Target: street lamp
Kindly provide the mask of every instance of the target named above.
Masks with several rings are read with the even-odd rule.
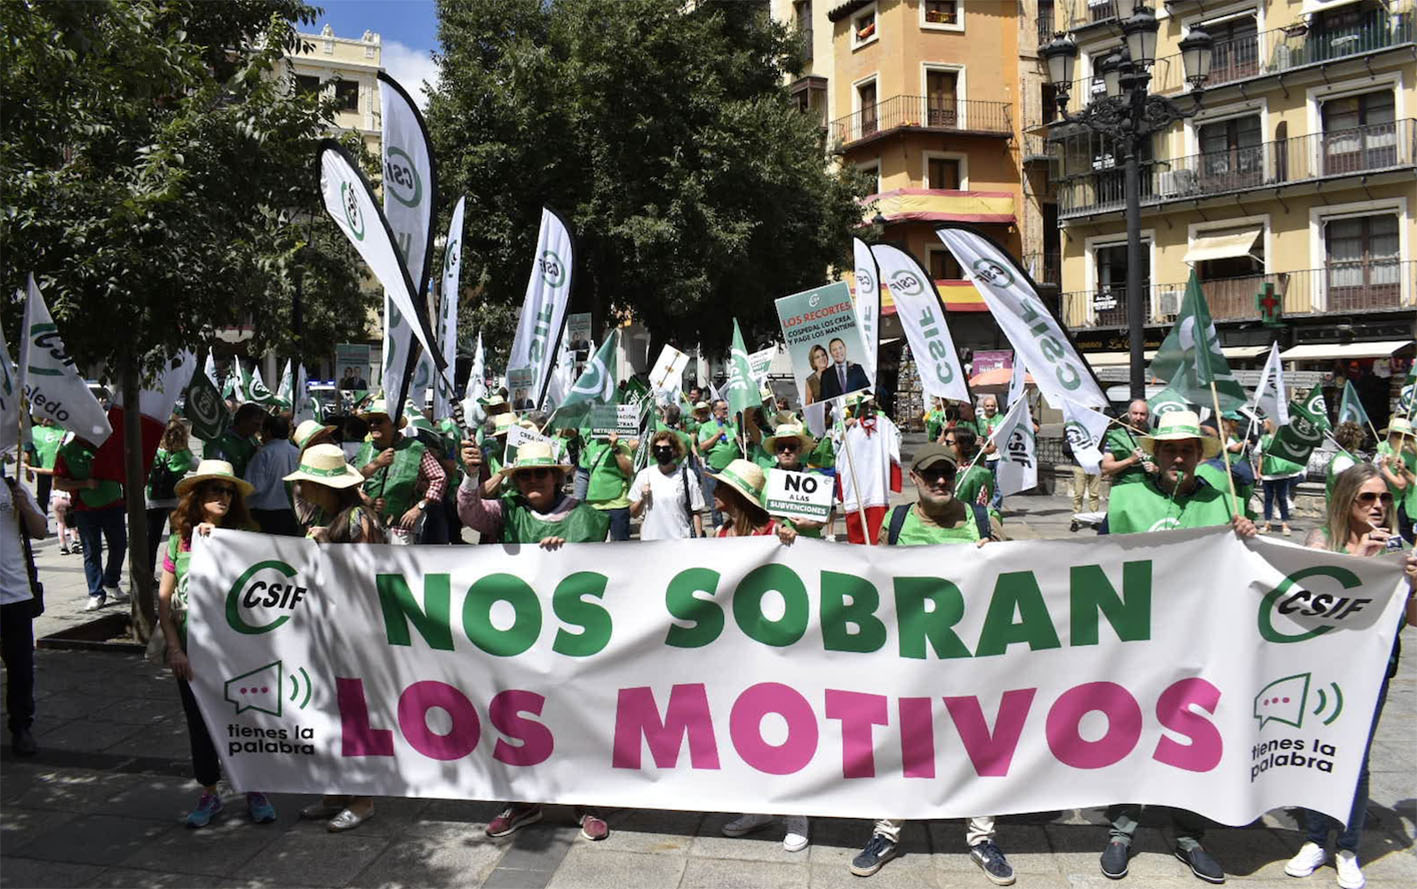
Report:
[[[1126,304],[1129,333],[1130,369],[1129,387],[1133,399],[1145,398],[1144,343],[1145,300],[1143,295],[1139,157],[1151,136],[1168,128],[1172,123],[1194,116],[1200,107],[1203,87],[1209,75],[1213,48],[1212,38],[1200,27],[1195,28],[1179,43],[1186,80],[1192,89],[1188,108],[1168,98],[1149,94],[1150,69],[1155,60],[1159,23],[1150,7],[1136,0],[1131,15],[1122,21],[1123,42],[1096,66],[1105,87],[1105,95],[1092,100],[1077,114],[1069,114],[1067,108],[1078,52],[1077,44],[1062,31],[1039,50],[1055,93],[1062,122],[1079,125],[1106,137],[1124,151],[1124,179],[1127,244],[1127,281]]]

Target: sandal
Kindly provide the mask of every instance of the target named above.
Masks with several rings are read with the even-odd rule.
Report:
[[[372,808],[366,814],[360,814],[347,807],[343,809],[328,822],[327,827],[330,832],[340,832],[350,830],[357,827],[369,818],[373,816],[374,812]]]

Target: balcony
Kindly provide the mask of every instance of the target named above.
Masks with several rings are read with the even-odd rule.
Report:
[[[1417,39],[1417,9],[1402,11],[1375,10],[1354,24],[1338,27],[1309,27],[1302,24],[1216,42],[1207,90],[1228,84],[1410,45]],[[1152,91],[1162,94],[1180,92],[1187,88],[1181,54],[1158,59],[1153,68]]]
[[[1413,306],[1417,299],[1417,261],[1379,260],[1360,262],[1332,262],[1325,268],[1204,281],[1200,283],[1214,321],[1257,321],[1256,296],[1268,282],[1282,301],[1285,315],[1378,312]],[[1065,322],[1072,328],[1127,327],[1125,293],[1114,288],[1109,294],[1117,300],[1114,310],[1093,311],[1093,300],[1098,295],[1092,291],[1077,291],[1061,294]],[[1186,287],[1185,281],[1147,287],[1147,324],[1164,325],[1172,323]]]
[[[1055,32],[1055,11],[1051,9],[1039,10],[1036,21],[1037,29],[1038,46],[1042,46],[1049,42]]]
[[[838,151],[859,142],[901,130],[966,133],[1010,138],[1013,134],[1009,103],[972,100],[954,100],[932,97],[899,95],[865,107],[855,113],[831,122],[833,143]]]
[[[1192,201],[1259,188],[1272,188],[1417,166],[1417,120],[1410,119],[1294,138],[1245,147],[1154,162],[1142,169],[1142,205],[1155,206],[1177,201]],[[1124,209],[1125,201],[1123,173],[1119,167],[1062,179],[1057,184],[1060,218],[1075,218]]]
[[[1061,260],[1059,251],[1045,251],[1047,252],[1025,254],[1022,258],[1023,267],[1037,285],[1042,286],[1058,287],[1061,282]]]

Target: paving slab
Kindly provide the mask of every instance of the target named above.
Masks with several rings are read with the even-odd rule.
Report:
[[[472,834],[460,825],[421,823],[413,830],[395,837],[382,853],[348,885],[359,887],[385,887],[389,889],[419,889],[430,886],[479,884],[489,876],[506,849],[480,834]]]
[[[804,856],[800,863],[758,862],[746,867],[742,861],[705,858],[694,858],[687,861],[679,885],[679,889],[807,889],[810,881],[810,868]]]
[[[56,826],[14,849],[14,855],[51,861],[99,865],[116,865],[139,851],[150,847],[164,832],[181,829],[155,822],[110,815],[79,815]]]
[[[60,862],[7,856],[0,872],[0,887],[70,887],[81,886],[104,870],[101,866],[66,862]]]
[[[678,887],[688,859],[678,855],[655,855],[594,848],[599,844],[583,844],[572,848],[548,884],[549,889],[624,889],[628,887]]]
[[[336,834],[325,831],[287,831],[264,849],[262,854],[243,868],[241,877],[269,882],[279,886],[339,887],[348,885],[388,847],[390,840],[388,836],[373,834],[358,830]]]

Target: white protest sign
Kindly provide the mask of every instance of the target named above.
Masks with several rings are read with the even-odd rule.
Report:
[[[555,804],[853,817],[882,811],[906,819],[1049,811],[1129,801],[1183,808],[1231,825],[1246,825],[1272,809],[1297,805],[1343,818],[1350,809],[1379,692],[1407,597],[1401,556],[1360,558],[1210,528],[1071,540],[1005,541],[985,546],[854,547],[800,538],[789,548],[772,538],[569,544],[551,552],[535,546],[421,547],[339,544],[219,529],[195,540],[188,579],[192,688],[232,786],[300,793],[538,801]]]
[[[829,517],[833,506],[834,486],[831,478],[814,473],[792,471],[773,468],[768,470],[764,498],[764,507],[769,515],[813,522],[825,522]]]
[[[638,402],[634,404],[618,404],[592,405],[589,414],[589,420],[592,436],[604,436],[614,433],[621,437],[634,437],[638,435],[640,426],[641,406]]]
[[[689,356],[671,345],[665,345],[649,375],[649,384],[652,391],[679,391],[682,385],[682,374],[688,364]]]

